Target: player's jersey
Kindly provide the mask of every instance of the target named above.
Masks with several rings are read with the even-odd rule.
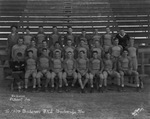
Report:
[[[55,69],[61,69],[62,67],[62,63],[61,59],[53,59],[54,70]]]
[[[72,71],[75,67],[75,60],[73,59],[67,59],[64,61],[64,65],[66,69],[70,71],[71,70]]]
[[[29,46],[32,38],[32,35],[29,34],[28,36],[27,34],[23,36],[24,40],[24,44],[27,46]]]
[[[52,43],[55,44],[55,42],[58,42],[60,37],[60,35],[58,34],[53,34],[50,36],[52,39]]]
[[[38,61],[38,66],[40,71],[41,70],[49,69],[50,65],[50,61],[48,57],[46,56],[41,56]]]
[[[13,46],[12,49],[12,56],[13,60],[16,60],[17,56],[17,53],[21,53],[22,55],[22,59],[26,58],[25,57],[25,53],[27,46],[25,45],[20,45],[20,46],[17,44]]]
[[[67,35],[67,39],[68,39],[72,40],[72,43],[74,43],[74,39],[75,39],[73,35]]]
[[[121,68],[124,70],[130,70],[128,69],[132,67],[130,65],[131,61],[130,63],[131,59],[129,57],[125,58],[121,57],[119,60]]]
[[[85,59],[78,58],[77,61],[77,66],[79,70],[86,70],[88,66],[86,65],[88,65],[87,62],[89,60]]]
[[[90,68],[93,70],[100,70],[101,66],[101,62],[100,59],[94,59],[92,58],[90,62]]]
[[[112,35],[110,34],[105,34],[103,37],[103,45],[110,46],[112,45]]]
[[[110,58],[109,60],[105,59],[103,60],[104,64],[104,70],[109,71],[111,71],[113,68],[113,62]]]
[[[26,61],[26,70],[35,70],[36,68],[36,60],[33,58],[28,58]]]
[[[39,47],[42,46],[42,41],[45,40],[46,40],[46,35],[43,33],[38,33],[36,37],[37,39],[37,44]]]
[[[136,57],[137,55],[136,54],[137,48],[135,47],[130,47],[128,48],[129,54],[129,56],[132,57]]]
[[[8,35],[8,48],[10,48],[10,51],[12,47],[17,44],[17,42],[19,38],[19,34],[18,33],[12,34],[12,33]]]
[[[62,59],[61,58],[59,59],[54,58],[53,60],[52,58],[53,70],[53,71],[57,73],[61,71],[62,71],[63,67],[62,66]]]
[[[95,41],[99,41],[101,43],[100,39],[101,41],[101,36],[99,35],[95,35],[91,38],[93,39],[93,43],[95,43]]]
[[[33,58],[36,59],[37,59],[37,53],[38,51],[36,47],[31,47],[27,48],[27,51],[31,51],[29,50],[33,51]]]
[[[122,47],[123,46],[118,45],[116,46],[112,46],[111,51],[111,55],[115,57],[119,57],[121,55]]]

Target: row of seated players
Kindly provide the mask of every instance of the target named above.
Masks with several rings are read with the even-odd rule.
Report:
[[[84,40],[81,40],[79,46],[75,48],[71,45],[72,41],[68,39],[66,48],[60,48],[59,42],[56,42],[54,47],[51,48],[52,50],[46,47],[48,42],[42,40],[42,46],[38,51],[35,46],[36,43],[33,39],[31,42],[31,47],[27,48],[23,43],[23,39],[19,39],[17,44],[12,47],[12,58],[13,60],[9,63],[13,71],[13,76],[16,81],[18,85],[19,91],[21,88],[20,84],[21,80],[19,79],[25,80],[25,91],[28,87],[28,81],[30,76],[34,77],[33,78],[33,90],[36,90],[36,84],[39,91],[41,88],[41,79],[44,75],[46,77],[45,90],[49,89],[48,88],[48,84],[51,83],[52,90],[54,90],[54,84],[56,75],[59,79],[59,90],[60,92],[62,87],[63,81],[67,90],[68,85],[67,76],[73,76],[72,86],[74,86],[77,81],[80,85],[81,91],[84,92],[84,88],[89,80],[91,87],[91,93],[93,90],[93,80],[96,76],[97,82],[99,86],[99,90],[106,89],[107,85],[107,80],[108,76],[114,77],[117,81],[118,86],[117,87],[119,91],[124,89],[124,75],[127,74],[135,76],[136,82],[137,90],[139,90],[139,75],[137,71],[137,58],[136,54],[137,49],[134,46],[134,41],[135,40],[131,39],[129,45],[126,49],[123,49],[122,46],[118,45],[118,39],[114,39],[114,43],[112,47],[107,52],[103,51],[103,47],[100,45],[99,41],[95,41],[93,46],[89,51],[88,46]],[[51,57],[48,55],[52,53]],[[25,72],[25,76],[24,73],[22,73]]]

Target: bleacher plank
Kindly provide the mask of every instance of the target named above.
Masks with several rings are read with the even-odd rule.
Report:
[[[0,28],[1,33],[0,34],[0,38],[6,38],[6,36],[10,31],[9,27],[13,24],[15,24],[22,27],[23,26],[27,26],[36,27],[40,25],[45,26],[53,26],[53,25],[65,27],[69,25],[71,25],[74,27],[79,27],[74,29],[74,32],[80,32],[81,28],[88,27],[87,32],[93,31],[93,26],[97,26],[101,32],[105,32],[105,26],[114,26],[110,29],[117,32],[120,27],[121,27],[135,37],[146,37],[148,36],[149,24],[149,16],[148,16],[150,11],[148,2],[150,1],[146,0],[141,1],[139,0],[84,0],[74,0],[70,1],[66,0],[37,0],[31,1],[23,0],[21,1],[17,0],[13,0],[13,2],[10,1],[12,0],[7,0],[7,2],[0,0],[3,6],[1,10],[0,16],[7,16],[5,17],[0,17],[0,26],[2,26],[2,28]],[[39,29],[35,28],[30,29],[32,32],[36,32]],[[44,30],[47,32],[51,32],[51,28],[48,28]],[[58,29],[61,31],[65,31],[66,29],[62,28]],[[24,30],[20,29],[19,29],[21,33]],[[15,17],[9,17],[11,16],[17,16]],[[90,17],[85,17],[88,16]]]

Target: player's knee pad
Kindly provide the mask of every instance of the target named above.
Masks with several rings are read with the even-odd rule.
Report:
[[[82,79],[80,78],[82,77],[80,73],[77,74],[78,79]]]
[[[120,76],[124,76],[124,72],[122,71],[118,72],[120,73]]]
[[[67,73],[65,72],[62,74],[62,78],[65,79],[67,78]]]
[[[59,71],[58,76],[61,80],[62,78],[62,74],[64,73],[60,72]]]
[[[137,76],[140,74],[136,71],[132,71],[132,75],[133,73],[136,77]]]
[[[76,79],[78,78],[78,76],[76,72],[73,73],[73,78]]]
[[[99,77],[100,79],[104,79],[104,75],[102,74],[100,74]]]
[[[37,79],[41,78],[43,75],[41,72],[38,72],[36,76]]]
[[[30,77],[30,73],[25,73],[25,79],[28,79]]]
[[[53,71],[51,74],[51,78],[54,79],[56,75]]]
[[[33,72],[32,75],[33,78],[36,78],[37,77],[37,73],[35,72]]]
[[[46,73],[46,78],[51,79],[51,73],[49,72]]]
[[[86,76],[86,79],[89,79],[89,74],[87,72],[85,76]]]
[[[105,70],[103,73],[103,77],[106,78],[108,77],[108,74]]]
[[[89,79],[93,79],[94,77],[94,75],[90,73],[89,75]]]

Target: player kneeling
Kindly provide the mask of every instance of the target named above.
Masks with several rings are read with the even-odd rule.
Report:
[[[82,94],[83,93],[85,93],[85,89],[84,91],[85,86],[87,83],[89,79],[88,69],[89,67],[88,68],[89,64],[89,61],[86,57],[86,56],[85,52],[81,50],[79,53],[80,53],[79,56],[79,58],[77,60],[77,65],[78,79],[80,86]]]
[[[73,55],[71,51],[70,50],[67,54],[67,57],[64,62],[64,68],[65,72],[63,74],[63,80],[65,83],[66,87],[66,91],[68,91],[67,86],[68,88],[68,84],[67,77],[73,77],[72,87],[74,87],[75,82],[76,84],[77,79],[76,66],[76,62],[74,58],[73,59]]]
[[[25,79],[25,92],[28,88],[28,84],[29,78],[31,75],[33,79],[33,91],[35,91],[36,87],[36,80],[37,70],[37,66],[36,59],[32,58],[34,57],[33,52],[34,51],[30,50],[27,52],[28,56],[26,60],[26,64]]]
[[[52,76],[51,80],[52,86],[52,93],[54,89],[54,80],[56,77],[57,76],[58,76],[59,82],[59,91],[57,92],[61,93],[62,91],[62,75],[63,65],[62,67],[63,62],[62,64],[63,61],[61,57],[61,53],[58,51],[56,51],[55,54],[55,56],[52,60]]]
[[[12,70],[12,77],[15,79],[12,81],[12,85],[15,83],[17,83],[19,93],[21,91],[22,87],[21,85],[24,80],[24,76],[25,66],[25,62],[23,56],[24,55],[20,52],[19,51],[16,55],[16,58],[12,61],[10,61],[10,67]]]
[[[136,80],[137,90],[138,92],[140,90],[139,79],[139,73],[138,72],[133,70],[132,67],[132,62],[130,57],[128,57],[128,50],[124,49],[123,53],[119,60],[119,72],[121,76],[122,84],[122,90],[124,87],[124,75],[129,75],[134,76]]]
[[[103,73],[102,75],[103,68],[103,64],[102,60],[98,58],[98,53],[99,52],[95,51],[93,53],[93,58],[90,60],[89,67],[90,72],[89,75],[91,86],[91,91],[90,91],[92,94],[93,90],[93,80],[95,77],[96,81],[96,82],[99,86],[99,92],[101,90],[103,81]]]
[[[115,78],[117,81],[117,82],[118,88],[117,86],[119,92],[120,90],[120,81],[121,83],[120,79],[120,75],[116,70],[116,63],[115,65],[116,61],[115,63],[114,59],[112,59],[109,52],[106,52],[105,55],[104,62],[103,60],[104,64],[104,69],[103,73],[104,77],[104,89],[108,90],[107,89],[107,79],[109,75],[111,78]]]
[[[39,70],[37,74],[38,88],[39,92],[41,89],[41,79],[44,75],[46,78],[45,87],[45,91],[48,91],[48,85],[51,78],[51,74],[49,70],[50,70],[50,60],[48,56],[47,55],[47,50],[48,49],[44,48],[42,50],[42,55],[39,57],[38,62],[38,70]]]

